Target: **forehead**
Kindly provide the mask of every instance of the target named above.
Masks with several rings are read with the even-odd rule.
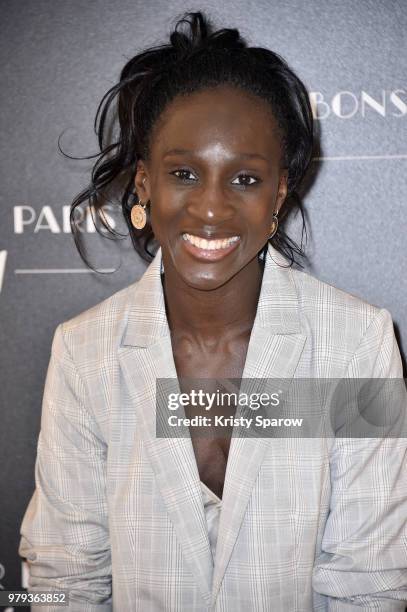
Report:
[[[248,151],[272,158],[281,154],[281,133],[270,106],[266,101],[253,94],[231,86],[221,86],[192,93],[186,96],[177,96],[164,110],[154,128],[151,141],[151,150],[152,156],[163,154],[167,149],[178,148],[198,151],[215,146],[232,151]]]

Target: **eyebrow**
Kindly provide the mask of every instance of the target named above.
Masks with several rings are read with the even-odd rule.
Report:
[[[259,154],[253,153],[240,153],[233,158],[235,159],[260,159],[268,163],[270,161],[265,157]],[[163,157],[165,157],[173,155],[177,155],[188,154],[193,156],[197,154],[194,151],[185,149],[175,148],[169,150],[165,152]]]

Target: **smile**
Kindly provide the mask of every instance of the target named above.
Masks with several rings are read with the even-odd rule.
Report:
[[[200,249],[207,250],[219,250],[226,249],[239,240],[239,236],[234,236],[229,238],[221,239],[210,239],[210,240],[198,237],[190,234],[184,233],[182,236],[183,240],[188,242]]]
[[[227,257],[230,253],[236,249],[240,242],[240,236],[235,236],[219,239],[207,239],[187,233],[182,233],[182,243],[189,254],[196,259],[207,262],[214,262]]]

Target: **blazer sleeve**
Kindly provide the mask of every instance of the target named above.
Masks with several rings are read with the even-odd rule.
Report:
[[[327,611],[332,612],[354,612],[374,609],[383,612],[404,612],[407,600],[407,544],[406,521],[407,517],[406,438],[407,402],[400,355],[394,333],[391,315],[384,309],[380,309],[370,324],[350,362],[345,377],[354,378],[398,378],[401,385],[400,417],[397,424],[399,435],[365,438],[335,438],[331,448],[330,464],[331,476],[331,503],[323,537],[321,554],[316,558],[313,574],[313,589],[327,597]]]
[[[69,596],[69,606],[63,608],[71,612],[112,612],[111,585],[111,559],[108,526],[106,492],[105,487],[106,447],[91,412],[89,395],[64,341],[64,328],[62,323],[55,331],[45,384],[40,429],[35,467],[35,491],[29,503],[22,522],[19,554],[27,559],[29,570],[29,592],[66,590]],[[32,612],[60,612],[61,606],[37,606],[33,604]]]

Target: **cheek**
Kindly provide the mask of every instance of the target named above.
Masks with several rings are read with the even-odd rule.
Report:
[[[258,205],[248,206],[248,205],[243,207],[242,212],[245,222],[249,231],[253,233],[264,233],[266,227],[270,226],[272,219],[272,206],[267,202]]]
[[[182,217],[183,205],[179,200],[179,198],[174,197],[174,193],[161,191],[155,193],[151,200],[150,213],[149,217],[153,232],[156,238],[161,241],[165,241],[167,235],[170,233],[172,229],[177,227]]]
[[[162,179],[156,181],[152,186],[151,199],[152,203],[155,207],[157,214],[156,216],[163,219],[172,217],[178,214],[185,206],[186,194],[179,189],[176,189],[172,182],[169,182],[167,179],[163,180]]]

